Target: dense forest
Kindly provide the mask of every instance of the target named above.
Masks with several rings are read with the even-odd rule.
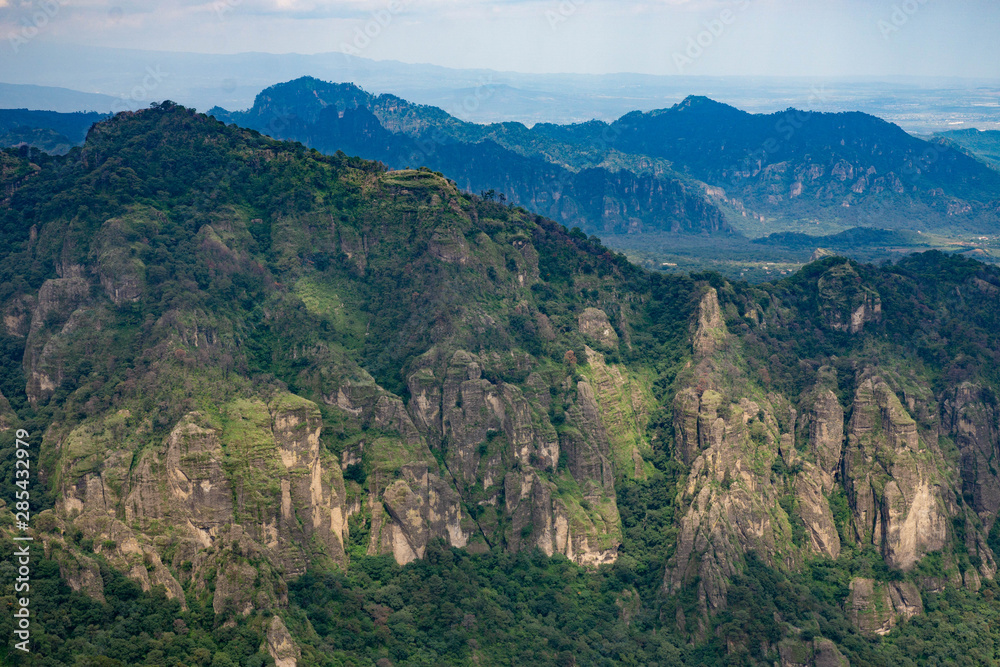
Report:
[[[1000,271],[972,260],[932,251],[879,267],[828,256],[779,281],[755,286],[707,272],[672,275],[642,270],[592,237],[495,198],[472,195],[430,168],[390,170],[385,165],[281,142],[167,102],[97,123],[83,145],[58,158],[26,148],[0,153],[0,311],[0,499],[0,593],[13,610],[16,428],[32,434],[32,653],[4,644],[2,661],[28,665],[683,665],[994,664],[1000,652],[995,550],[1000,547],[998,357]],[[14,618],[6,614],[0,632],[11,638]]]

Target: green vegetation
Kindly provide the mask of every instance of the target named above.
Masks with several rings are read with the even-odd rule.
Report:
[[[777,455],[770,443],[795,430],[795,410],[821,377],[846,408],[868,368],[888,377],[914,419],[896,419],[896,426],[939,429],[940,407],[965,382],[981,384],[986,398],[1000,385],[1000,269],[933,251],[879,268],[829,256],[762,287],[707,272],[674,275],[641,270],[595,238],[495,200],[461,193],[454,183],[427,169],[391,171],[376,163],[278,142],[166,103],[97,125],[84,146],[58,158],[11,151],[0,153],[1,183],[11,195],[0,207],[0,309],[0,389],[12,408],[0,415],[31,432],[31,452],[40,469],[32,510],[56,509],[35,527],[51,549],[37,558],[36,665],[265,665],[272,660],[263,644],[272,615],[281,615],[309,665],[755,665],[780,661],[780,647],[830,638],[854,665],[991,664],[1000,641],[996,581],[961,589],[950,580],[983,563],[968,544],[980,528],[974,494],[956,494],[947,549],[928,555],[908,574],[890,568],[875,547],[855,542],[851,501],[838,483],[829,502],[843,548],[836,561],[812,555],[795,483],[805,466]],[[726,416],[740,399],[781,404],[781,415],[753,409],[741,441],[753,472],[779,489],[768,516],[780,529],[782,563],[750,551],[733,564],[723,609],[709,614],[697,582],[670,596],[663,587],[665,569],[681,541],[689,471],[680,455],[674,398],[689,386]],[[247,536],[204,546],[181,540],[183,528],[156,515],[168,485],[165,444],[180,424],[218,449],[180,453],[187,470],[221,486]],[[403,566],[376,548],[394,517],[380,495],[409,467],[435,476],[438,486],[405,479],[411,494],[391,510],[416,516],[417,530],[438,520],[420,512],[433,495],[454,494],[455,530],[469,531],[467,550],[429,539],[423,556]],[[851,624],[845,602],[852,577],[919,584],[925,577],[949,582],[940,593],[924,592],[925,612],[880,638],[864,636]],[[511,517],[507,495],[531,471],[576,536],[590,533],[592,551],[617,549],[615,563],[589,568],[531,547],[546,518],[540,494]],[[715,343],[728,345],[713,359],[693,358],[692,336],[709,286],[719,295]],[[323,474],[298,468],[289,482],[277,446],[278,420],[295,413],[294,458],[318,446]],[[515,417],[559,445],[558,462],[512,451]],[[301,531],[305,556],[267,553],[251,532]],[[15,503],[13,429],[0,432],[0,498]],[[188,610],[155,585],[147,594],[122,572],[176,577]],[[83,595],[69,559],[92,559],[106,602]],[[100,526],[121,515],[146,550],[116,555],[119,542]],[[898,232],[852,232],[826,241],[868,247],[902,241]],[[812,241],[793,236],[752,244],[745,252],[800,253]],[[607,452],[583,409],[584,379],[593,387]],[[941,437],[951,479],[961,479],[961,445]],[[347,523],[342,553],[337,542],[306,528]],[[0,586],[10,585],[9,540],[0,540]],[[700,386],[712,365],[732,374],[720,387]],[[738,492],[744,481],[729,471],[711,489]],[[602,455],[613,463],[608,479],[582,476],[582,468],[603,470]],[[589,308],[604,313],[596,332],[580,325]],[[228,586],[231,596],[213,608],[213,595]],[[602,348],[605,362],[588,359],[587,347]],[[314,493],[325,503],[303,520]],[[244,592],[248,614],[233,606]],[[114,496],[110,511],[93,503]]]

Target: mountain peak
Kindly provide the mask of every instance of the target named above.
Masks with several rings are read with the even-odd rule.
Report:
[[[702,111],[721,111],[736,112],[741,114],[746,113],[734,107],[717,101],[705,96],[695,95],[690,95],[674,106],[671,110],[680,111],[687,109],[696,109]]]

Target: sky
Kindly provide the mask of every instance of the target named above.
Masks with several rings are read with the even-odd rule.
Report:
[[[266,52],[307,54],[344,51],[372,59],[532,73],[634,73],[728,76],[953,76],[1000,79],[1000,0],[583,0],[335,0],[0,0],[0,58],[20,58],[34,49],[78,45],[208,53]]]

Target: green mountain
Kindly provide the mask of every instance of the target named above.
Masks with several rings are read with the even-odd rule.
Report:
[[[75,145],[82,145],[89,129],[93,124],[107,118],[108,114],[92,112],[62,113],[51,111],[35,111],[24,109],[0,109],[0,147],[9,147],[25,144],[54,155],[66,154]]]
[[[471,191],[496,190],[534,211],[602,235],[662,231],[718,232],[732,228],[754,237],[778,231],[833,233],[858,226],[910,230],[991,233],[1000,228],[1000,176],[948,143],[922,141],[887,122],[863,113],[810,113],[793,109],[770,115],[750,114],[702,97],[691,97],[669,109],[627,114],[614,123],[592,122],[566,126],[542,123],[529,128],[519,123],[480,125],[461,121],[436,108],[412,104],[392,95],[373,96],[351,84],[330,84],[308,77],[271,87],[260,94],[250,110],[235,113],[212,109],[218,118],[331,152],[339,148],[396,167],[426,165],[441,171]],[[714,218],[718,209],[725,213],[721,222]]]
[[[768,115],[752,115],[705,98],[691,97],[671,109],[626,115],[611,126],[617,137],[615,147],[625,152],[670,160],[676,169],[726,191],[717,197],[782,220],[833,222],[855,226],[929,230],[955,228],[984,232],[997,230],[1000,175],[946,144],[925,142],[884,121],[864,113],[813,113],[794,110]]]
[[[465,123],[434,107],[416,105],[391,95],[374,96],[353,85],[328,83],[307,77],[262,90],[249,111],[231,112],[216,108],[209,112],[219,119],[257,130],[275,138],[298,141],[327,153],[344,152],[383,162],[393,168],[426,166],[445,174],[464,190],[474,192],[493,191],[530,210],[593,234],[629,234],[656,231],[699,234],[732,233],[722,212],[706,200],[701,189],[663,172],[634,172],[600,160],[566,162],[531,146],[531,133],[518,122],[489,127]],[[575,145],[567,150],[572,153],[580,152]]]
[[[879,269],[831,256],[778,283],[751,287],[710,273],[671,277],[639,269],[584,234],[518,208],[463,193],[431,170],[397,170],[340,154],[328,156],[165,103],[100,122],[66,157],[0,152],[0,311],[0,498],[0,583],[7,608],[15,608],[13,563],[19,438],[29,444],[33,555],[31,656],[4,645],[6,663],[43,665],[454,665],[991,664],[1000,647],[995,548],[1000,548],[997,406],[1000,269],[931,251]],[[5,614],[0,631],[12,637],[14,617]]]
[[[936,136],[977,158],[996,169],[1000,169],[1000,131],[993,130],[989,131],[982,131],[975,129],[957,130],[941,133]]]

